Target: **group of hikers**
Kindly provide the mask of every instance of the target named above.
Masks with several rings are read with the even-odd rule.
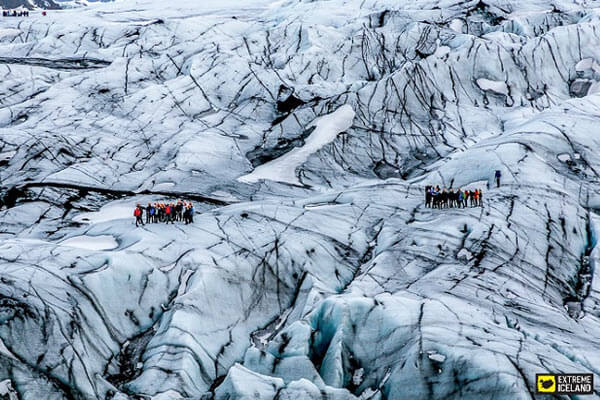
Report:
[[[2,10],[2,16],[5,17],[29,17],[29,11],[27,10],[20,11],[14,10],[13,11],[7,10]]]
[[[186,202],[179,200],[175,203],[150,203],[145,207],[139,204],[137,204],[133,214],[136,219],[136,227],[146,224],[162,222],[174,224],[177,221],[183,221],[186,225],[193,223],[194,209],[192,202]],[[144,224],[143,216],[145,212],[146,221]]]
[[[459,189],[455,190],[451,188],[447,190],[438,186],[425,186],[425,206],[431,208],[466,208],[470,205],[472,207],[483,207],[483,193],[481,189],[469,190],[464,190]]]
[[[483,207],[483,192],[481,189],[469,190],[465,190],[459,189],[455,190],[451,188],[447,190],[444,186],[441,190],[439,185],[433,186],[429,185],[425,187],[425,205],[429,208],[466,208],[470,205],[472,207]],[[496,170],[494,174],[494,179],[496,183],[496,187],[500,188],[502,174],[500,170]]]

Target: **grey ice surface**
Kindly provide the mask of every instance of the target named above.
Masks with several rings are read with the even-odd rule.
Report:
[[[536,372],[590,372],[596,375],[596,393],[588,399],[600,399],[600,280],[598,239],[600,234],[600,9],[596,1],[486,0],[169,1],[135,0],[0,20],[0,358],[0,400],[126,399],[341,399],[487,399],[508,400],[533,399]],[[133,225],[132,205],[179,198],[193,200],[197,211],[194,225]],[[423,188],[427,183],[484,190],[484,207],[440,211],[424,208]],[[492,182],[495,169],[503,172],[501,188]]]

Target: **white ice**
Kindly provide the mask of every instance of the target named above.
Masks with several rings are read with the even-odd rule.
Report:
[[[508,95],[509,91],[507,84],[503,81],[499,81],[491,80],[483,78],[480,78],[476,80],[477,85],[484,91],[490,91],[494,93],[504,95]]]
[[[7,152],[4,152],[0,153],[0,161],[7,161],[11,159],[16,153],[16,151],[11,151]]]
[[[113,236],[109,235],[89,236],[83,235],[70,238],[60,242],[61,245],[66,246],[89,250],[111,250],[117,248],[119,245]]]
[[[334,140],[339,133],[343,132],[351,127],[354,119],[355,113],[350,105],[344,105],[332,113],[318,118],[307,127],[316,126],[315,130],[310,135],[303,146],[299,148],[295,148],[286,154],[272,161],[255,168],[253,172],[247,175],[240,177],[238,181],[250,183],[265,179],[299,185],[301,184],[296,174],[296,169],[300,166],[314,153]]]
[[[72,219],[76,222],[95,224],[119,219],[134,218],[133,213],[136,203],[129,200],[125,201],[118,201],[112,202],[102,207],[99,211],[83,213],[77,215]]]

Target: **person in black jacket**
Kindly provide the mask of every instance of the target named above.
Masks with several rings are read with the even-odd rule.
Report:
[[[497,185],[497,187],[498,189],[500,185],[501,175],[502,175],[500,170],[496,170],[495,173],[495,177]]]
[[[433,200],[432,191],[433,193],[433,187],[431,186],[426,186],[425,191],[425,203],[426,207],[432,208],[433,206],[432,202]]]
[[[176,205],[175,208],[176,214],[175,214],[177,222],[178,221],[182,221],[183,219],[183,208],[184,210],[183,204],[181,200],[178,200]]]

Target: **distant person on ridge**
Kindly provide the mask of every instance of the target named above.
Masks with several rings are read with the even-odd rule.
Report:
[[[501,173],[500,169],[495,171],[495,176],[497,187],[498,188],[500,187]]]

